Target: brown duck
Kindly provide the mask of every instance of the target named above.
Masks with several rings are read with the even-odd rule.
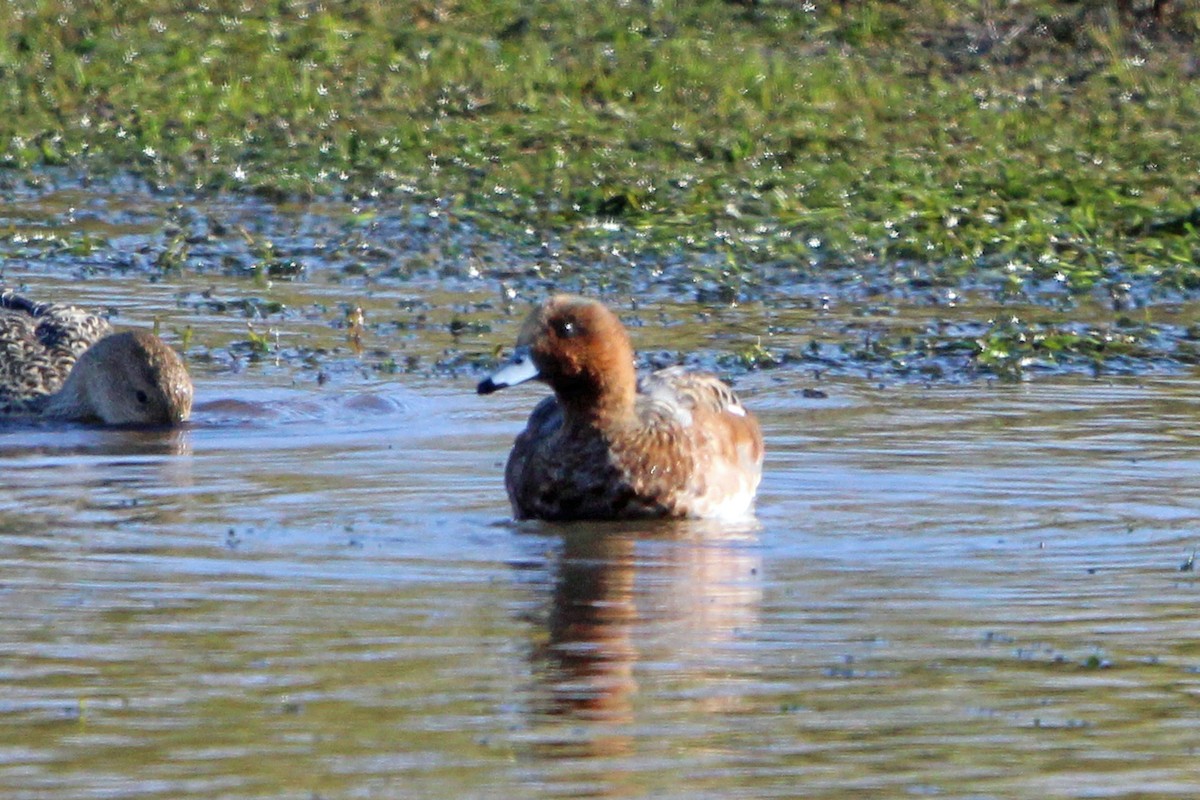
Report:
[[[0,292],[0,417],[45,417],[115,425],[172,425],[186,421],[191,411],[193,389],[189,374],[175,351],[155,335],[142,331],[114,333],[106,320],[72,306],[49,303],[37,303],[6,290]]]
[[[558,520],[657,517],[738,517],[751,513],[762,470],[764,447],[759,424],[730,388],[713,375],[688,372],[675,366],[637,379],[628,333],[615,315],[599,302],[560,294],[532,311],[521,330],[511,360],[477,386],[482,395],[535,378],[549,384],[555,393],[535,407],[524,431],[517,437],[506,466],[506,487],[515,517]]]

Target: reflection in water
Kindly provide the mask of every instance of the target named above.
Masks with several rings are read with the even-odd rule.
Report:
[[[88,426],[47,420],[32,421],[0,420],[0,458],[19,458],[30,455],[131,456],[174,455],[187,455],[192,451],[188,424],[167,428],[132,428]]]
[[[627,535],[610,535],[602,531],[576,531],[564,535],[564,548],[558,560],[548,621],[548,638],[534,655],[544,668],[541,679],[549,691],[547,714],[572,713],[582,718],[627,722],[631,717],[630,695],[636,687],[632,673],[636,655],[632,639],[637,610],[634,598],[635,540]]]
[[[533,750],[539,757],[552,759],[636,756],[644,723],[637,701],[640,661],[656,670],[656,680],[669,678],[679,692],[677,702],[697,712],[729,711],[742,695],[722,685],[729,680],[744,681],[746,676],[731,678],[729,652],[740,637],[755,635],[762,595],[755,522],[736,527],[709,522],[686,521],[673,523],[579,524],[561,528],[561,549],[549,558],[549,608],[543,612],[545,636],[533,650],[533,668],[539,688],[531,712],[535,729],[540,720],[550,725]],[[620,776],[613,769],[601,769],[603,785],[621,784]]]
[[[115,515],[125,524],[135,523],[156,526],[177,524],[183,517],[185,503],[180,503],[193,484],[191,431],[186,427],[151,429],[96,428],[87,426],[39,423],[32,426],[8,426],[0,436],[0,524],[0,532],[32,534],[36,530],[62,526],[69,530],[108,523]],[[164,503],[164,493],[176,498]]]

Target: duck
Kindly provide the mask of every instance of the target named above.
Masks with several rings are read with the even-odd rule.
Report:
[[[145,331],[114,332],[106,319],[67,304],[35,302],[8,289],[0,292],[0,418],[31,417],[98,423],[117,426],[171,426],[187,421],[191,410],[194,389],[187,370],[177,353],[159,337]]]
[[[751,515],[765,457],[760,424],[729,386],[713,375],[670,366],[638,378],[628,332],[615,314],[598,300],[569,295],[555,295],[534,309],[523,323],[510,359],[477,385],[478,394],[485,395],[532,380],[547,383],[554,393],[537,404],[523,430],[516,438],[505,467],[505,487],[515,518],[556,521],[664,518],[736,518]]]

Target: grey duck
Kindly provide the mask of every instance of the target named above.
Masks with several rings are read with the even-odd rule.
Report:
[[[177,353],[159,337],[144,331],[114,333],[106,319],[65,304],[37,303],[4,289],[0,293],[0,417],[44,417],[118,425],[172,425],[186,421],[191,411],[193,388],[187,371]]]

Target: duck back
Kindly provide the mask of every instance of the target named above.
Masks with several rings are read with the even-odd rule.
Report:
[[[112,329],[106,320],[71,306],[52,303],[37,303],[8,291],[0,293],[0,413],[18,413],[36,411],[47,397],[60,389],[80,355],[99,339],[111,333]]]

